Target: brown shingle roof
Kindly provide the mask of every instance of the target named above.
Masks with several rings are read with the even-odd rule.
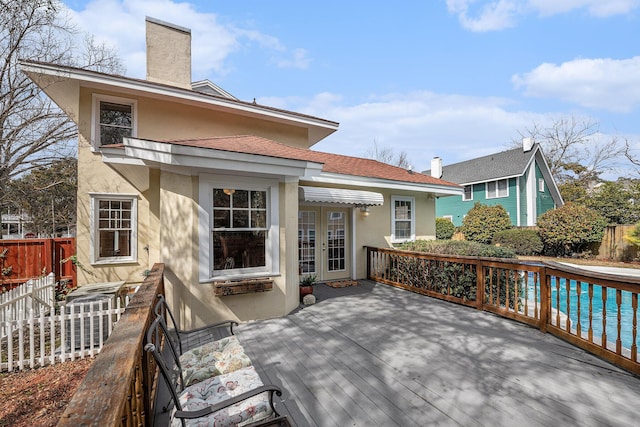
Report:
[[[458,187],[460,185],[415,172],[410,172],[405,169],[370,159],[327,153],[291,146],[257,136],[243,135],[239,136],[215,137],[200,139],[161,141],[168,143],[178,145],[212,149],[241,153],[253,154],[287,159],[311,161],[323,164],[322,172],[364,177],[398,181],[410,183],[440,185]]]

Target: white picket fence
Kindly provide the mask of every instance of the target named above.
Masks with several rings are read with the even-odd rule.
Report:
[[[129,301],[129,296],[122,298],[110,298],[99,301],[63,304],[47,314],[43,309],[37,314],[33,311],[22,319],[12,319],[0,322],[0,328],[9,332],[7,336],[0,340],[0,371],[9,371],[40,367],[79,358],[92,357],[98,354]]]
[[[0,339],[6,338],[10,332],[8,328],[17,326],[9,321],[25,320],[34,315],[39,317],[43,312],[45,315],[51,312],[55,305],[55,275],[51,273],[45,277],[32,279],[21,285],[0,295]]]

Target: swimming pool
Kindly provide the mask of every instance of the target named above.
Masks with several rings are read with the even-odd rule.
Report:
[[[574,279],[569,282],[569,310],[567,310],[567,287],[565,278],[560,278],[559,300],[559,310],[566,316],[568,311],[572,329],[577,329],[578,323],[578,301],[580,301],[580,312],[581,336],[586,338],[589,328],[589,296],[588,285],[582,281],[580,294],[577,293],[577,283]],[[621,339],[623,347],[630,348],[633,342],[633,323],[632,292],[622,291],[621,306]],[[617,329],[618,309],[616,301],[616,288],[606,288],[606,333],[608,342],[615,342],[618,334]],[[594,284],[592,302],[592,320],[591,324],[594,340],[602,338],[603,326],[603,315],[602,286]],[[558,293],[555,278],[552,276],[551,287],[551,310],[556,309]],[[533,281],[533,273],[528,274],[528,299],[532,301],[535,288]],[[637,309],[636,318],[640,321],[640,308]],[[636,330],[636,344],[640,344],[638,338]],[[554,317],[551,321],[555,324],[556,320]],[[538,302],[540,289],[538,285]]]

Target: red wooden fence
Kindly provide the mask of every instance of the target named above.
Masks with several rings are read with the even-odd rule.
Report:
[[[0,284],[4,288],[11,288],[17,285],[24,283],[29,279],[42,276],[53,271],[56,281],[65,280],[69,281],[68,287],[76,286],[76,267],[71,260],[61,263],[76,253],[76,238],[49,238],[43,239],[0,240]]]

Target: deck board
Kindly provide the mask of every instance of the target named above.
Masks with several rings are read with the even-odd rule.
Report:
[[[368,281],[361,281],[358,286],[336,289],[320,284],[314,290],[318,303],[298,310],[286,317],[243,323],[234,330],[264,382],[282,387],[284,394],[278,408],[288,415],[292,425],[301,427],[350,426],[575,426],[623,426],[638,425],[636,402],[640,401],[640,379],[580,349],[531,327],[484,312]],[[156,419],[156,425],[166,425],[166,415]]]
[[[638,422],[632,403],[640,400],[640,379],[559,339],[530,327],[487,313],[379,284],[365,281],[355,287],[336,289],[316,284],[317,304],[306,307],[284,318],[245,323],[237,328],[237,335],[260,372],[285,390],[285,409],[297,426],[443,425],[595,425],[627,426]]]

